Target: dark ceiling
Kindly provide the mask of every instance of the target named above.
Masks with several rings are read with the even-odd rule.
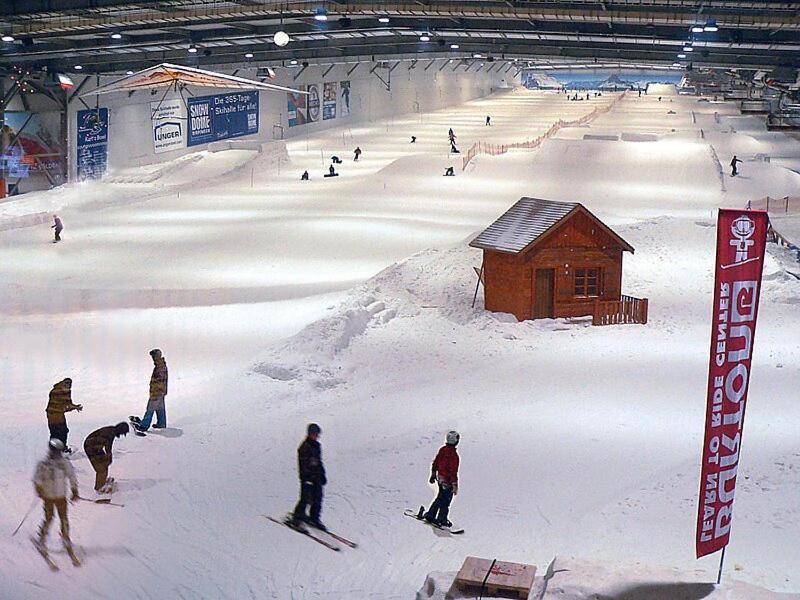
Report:
[[[0,66],[72,71],[79,64],[85,73],[125,72],[167,62],[199,66],[252,63],[273,67],[295,60],[318,64],[397,58],[470,57],[475,53],[499,58],[533,60],[537,64],[592,64],[671,65],[677,61],[702,66],[765,68],[800,65],[800,2],[708,0],[590,0],[519,2],[514,0],[383,2],[267,2],[260,0],[142,0],[133,3],[110,0],[0,0],[0,34],[13,37],[14,41],[0,42]],[[293,41],[281,49],[271,39],[280,29],[288,33]],[[690,27],[706,24],[713,19],[720,30],[693,34]],[[328,20],[322,23],[313,17],[320,9],[327,12]],[[692,38],[692,52],[681,49]],[[389,23],[378,22],[378,17],[389,17]],[[419,39],[428,33],[430,41]]]

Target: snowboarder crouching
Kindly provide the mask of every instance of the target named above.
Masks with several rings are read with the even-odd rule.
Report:
[[[49,431],[51,438],[55,438],[61,441],[64,445],[67,452],[69,452],[67,442],[67,438],[69,430],[67,426],[65,413],[75,410],[79,412],[84,408],[79,404],[73,404],[71,398],[71,391],[72,379],[66,378],[55,384],[49,394],[49,398],[46,410]]]
[[[309,174],[307,170],[303,172],[303,173],[301,176],[301,181],[308,181],[309,179]]]
[[[110,492],[114,479],[108,477],[108,470],[113,461],[112,450],[114,440],[129,433],[129,425],[125,421],[113,426],[103,427],[91,433],[84,442],[84,450],[96,473],[94,490],[103,493]]]
[[[445,176],[454,176],[454,167],[452,166],[450,166],[446,168],[444,175]]]
[[[131,419],[137,432],[144,432],[149,429],[154,415],[156,416],[156,423],[153,427],[158,429],[167,428],[165,401],[165,397],[168,392],[168,371],[166,363],[161,350],[157,348],[150,351],[150,355],[154,363],[154,367],[151,377],[149,391],[149,398],[144,417],[140,419],[133,417]]]
[[[75,556],[70,537],[67,504],[67,485],[71,491],[70,502],[76,501],[79,496],[77,480],[74,470],[69,460],[65,458],[64,451],[66,447],[60,439],[52,438],[49,443],[48,456],[37,464],[33,480],[36,495],[43,500],[44,518],[38,532],[38,537],[34,539],[37,549],[44,554],[46,550],[46,540],[50,525],[56,511],[59,515],[62,544],[74,562],[78,560]]]
[[[310,423],[307,428],[307,436],[298,449],[298,461],[299,477],[301,485],[300,498],[293,512],[292,525],[299,526],[300,522],[305,522],[311,526],[324,531],[326,528],[320,520],[320,516],[322,507],[323,489],[327,482],[325,471],[321,456],[321,445],[318,440],[322,429],[315,423]],[[306,515],[306,508],[310,504],[310,513]]]
[[[61,241],[60,233],[62,232],[63,228],[63,223],[58,215],[54,214],[53,217],[54,223],[51,227],[51,229],[54,229],[54,243]]]
[[[438,483],[438,495],[423,518],[430,523],[443,527],[448,527],[452,525],[448,519],[450,504],[454,495],[458,494],[458,478],[459,458],[456,448],[460,440],[460,434],[454,430],[447,433],[445,446],[441,447],[432,463],[430,483]]]
[[[417,137],[412,135],[411,138],[411,142],[409,143],[416,143]]]
[[[343,161],[337,156],[335,155],[331,157],[331,161],[335,164],[342,164]]]

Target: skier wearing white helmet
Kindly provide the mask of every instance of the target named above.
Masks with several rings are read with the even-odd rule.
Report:
[[[453,524],[448,520],[449,509],[453,496],[458,494],[458,470],[460,460],[456,448],[461,438],[457,431],[449,431],[446,436],[446,443],[438,452],[432,464],[429,482],[438,484],[438,495],[423,518],[430,523],[443,527],[449,527]]]
[[[70,503],[78,499],[78,485],[74,470],[69,460],[64,456],[65,446],[61,440],[52,437],[49,443],[49,449],[48,456],[38,463],[33,480],[36,493],[43,501],[44,519],[39,529],[38,538],[32,538],[38,550],[44,555],[46,551],[46,540],[49,528],[56,511],[59,515],[61,536],[63,545],[72,560],[76,561],[69,533],[69,526],[67,508],[67,492],[71,490]]]

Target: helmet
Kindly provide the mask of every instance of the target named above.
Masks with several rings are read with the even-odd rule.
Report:
[[[154,348],[149,352],[150,356],[154,358],[163,356],[162,355],[162,351],[158,348]]]
[[[456,431],[452,430],[447,433],[446,438],[446,444],[455,446],[459,443],[460,439],[460,434]]]
[[[66,448],[65,444],[60,439],[54,438],[49,439],[49,448],[55,451],[64,452]]]
[[[119,422],[115,427],[115,436],[118,437],[128,434],[130,429],[127,422]]]
[[[316,434],[320,434],[321,433],[321,429],[319,425],[315,423],[312,423],[308,425],[307,430],[308,435]]]

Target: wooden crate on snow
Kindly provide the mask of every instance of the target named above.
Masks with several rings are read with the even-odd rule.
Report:
[[[473,557],[467,557],[457,575],[454,583],[462,589],[469,588],[469,589],[480,588],[485,583],[485,590],[490,595],[496,595],[500,592],[510,593],[522,599],[527,599],[533,586],[536,569],[534,565],[497,561]]]

